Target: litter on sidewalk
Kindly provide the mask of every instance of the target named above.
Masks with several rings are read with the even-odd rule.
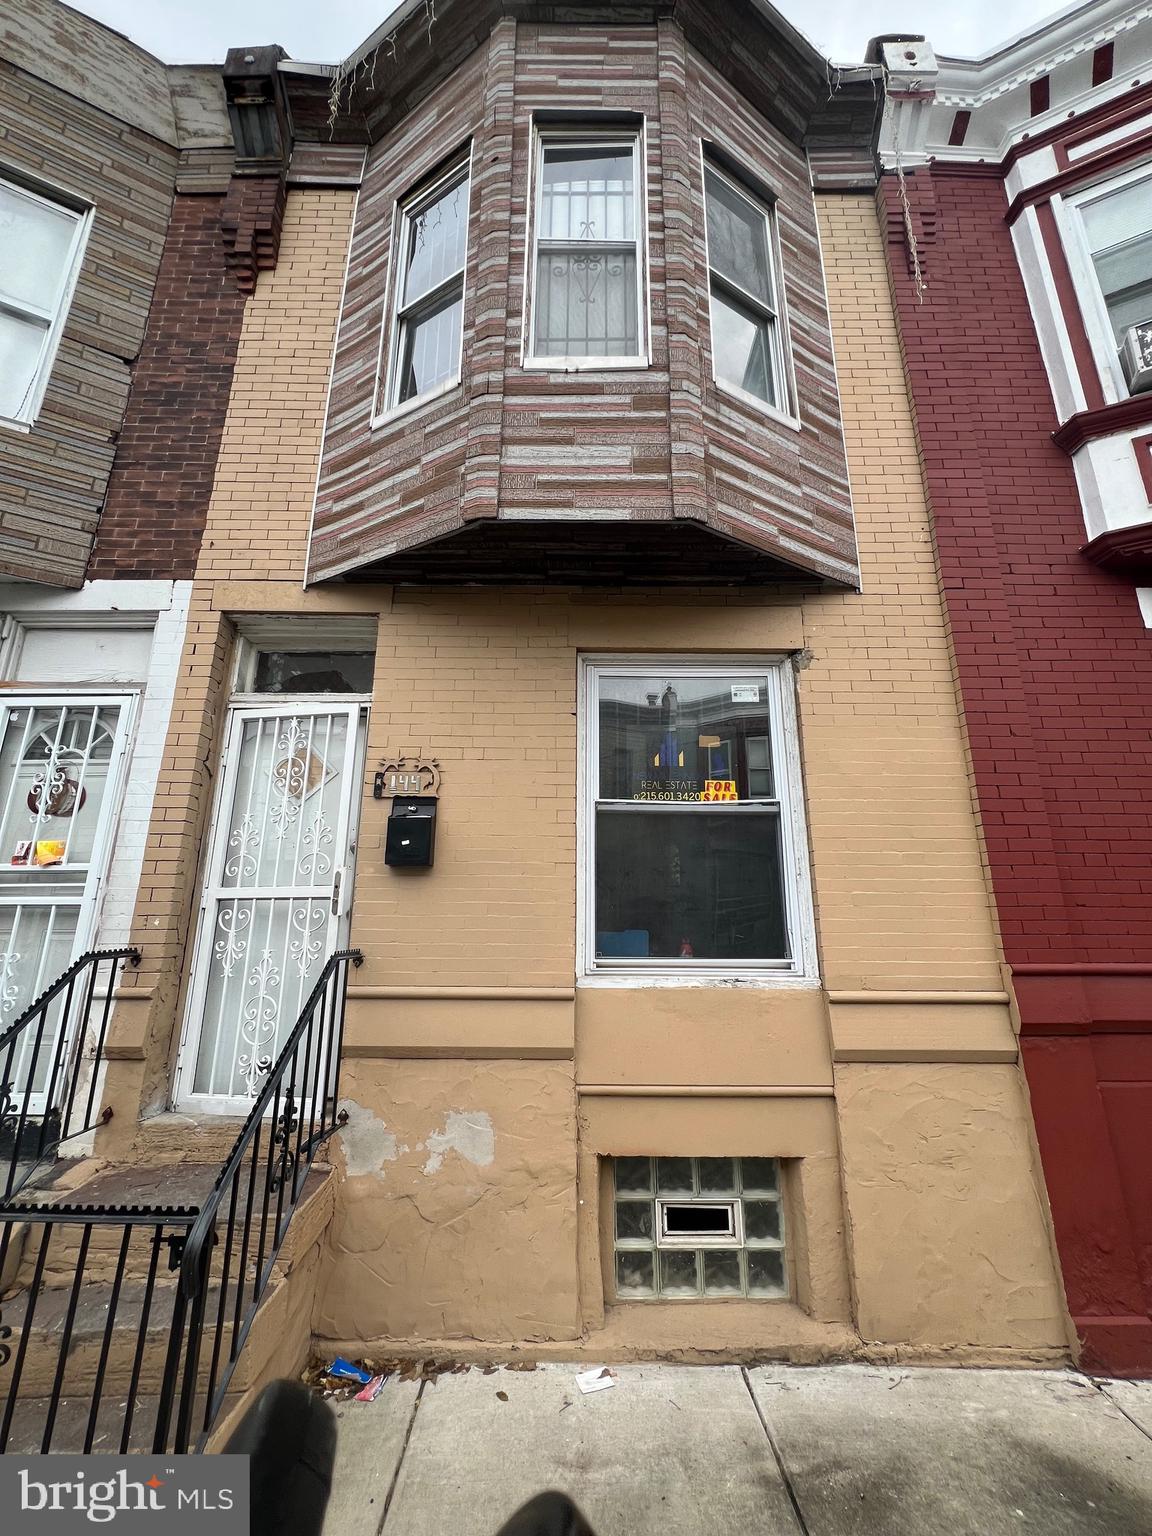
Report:
[[[355,1393],[355,1401],[369,1403],[375,1401],[381,1392],[386,1379],[385,1375],[381,1374],[372,1377],[359,1393]]]
[[[588,1394],[616,1386],[616,1380],[609,1367],[596,1367],[577,1374],[575,1378],[576,1383],[581,1393]]]

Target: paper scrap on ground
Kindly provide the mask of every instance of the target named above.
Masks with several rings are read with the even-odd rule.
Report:
[[[575,1381],[581,1392],[587,1394],[616,1386],[615,1378],[607,1367],[598,1367],[576,1374]]]
[[[374,1376],[362,1390],[355,1395],[355,1400],[361,1402],[372,1402],[378,1397],[383,1387],[386,1378],[383,1374]]]

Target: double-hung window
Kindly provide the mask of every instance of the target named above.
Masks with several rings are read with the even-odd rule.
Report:
[[[709,162],[704,170],[714,375],[721,385],[785,413],[789,411],[787,379],[774,258],[773,216],[770,208]]]
[[[1152,167],[1148,166],[1073,199],[1096,282],[1097,294],[1089,298],[1088,315],[1095,311],[1097,334],[1110,335],[1113,348],[1123,349],[1128,330],[1139,326],[1141,352],[1152,354]],[[1148,387],[1145,382],[1132,387]]]
[[[799,847],[794,735],[787,665],[663,665],[655,659],[625,665],[595,664],[587,668],[586,969],[593,973],[714,973],[760,971],[804,974],[807,925]]]
[[[386,410],[439,393],[457,383],[460,377],[470,178],[468,161],[460,162],[401,205],[398,211],[397,250],[391,366],[384,404]]]
[[[534,280],[529,361],[549,366],[643,365],[645,358],[642,158],[639,133],[579,138],[543,133],[539,140],[534,238]]]
[[[92,213],[64,206],[12,183],[0,180],[0,420],[29,425],[38,413],[67,312]]]

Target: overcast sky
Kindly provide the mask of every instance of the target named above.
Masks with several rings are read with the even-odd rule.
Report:
[[[350,54],[396,7],[392,0],[74,0],[75,7],[124,33],[169,63],[222,61],[228,47],[279,43],[294,58],[315,62],[334,62]],[[1061,7],[1058,0],[863,0],[776,0],[779,9],[827,55],[837,62],[860,61],[870,36],[903,30],[925,34],[938,52],[978,57]]]

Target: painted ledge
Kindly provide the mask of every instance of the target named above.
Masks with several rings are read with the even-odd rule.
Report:
[[[1010,1063],[1018,1059],[1018,1045],[1012,1025],[1009,994],[1002,991],[959,991],[937,992],[895,991],[830,991],[828,997],[833,1063]]]

